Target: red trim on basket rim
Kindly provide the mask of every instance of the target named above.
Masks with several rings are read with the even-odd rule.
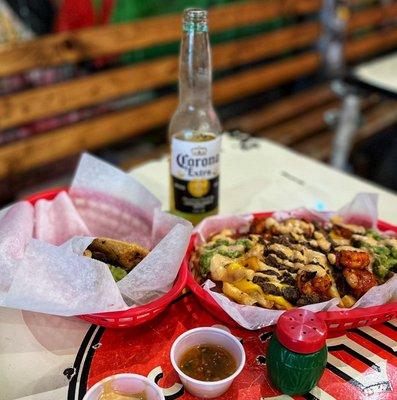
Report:
[[[111,328],[125,328],[140,325],[149,321],[165,310],[168,305],[178,297],[186,285],[188,271],[184,263],[182,263],[173,286],[170,291],[161,297],[147,304],[122,311],[109,312],[77,316],[87,322]],[[55,198],[57,194],[63,191],[68,191],[68,187],[60,187],[29,195],[25,199],[34,205],[39,199],[51,200]]]

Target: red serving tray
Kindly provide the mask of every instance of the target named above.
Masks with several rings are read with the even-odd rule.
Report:
[[[140,325],[153,319],[165,310],[169,304],[177,298],[185,287],[187,279],[187,269],[182,265],[179,271],[173,286],[169,292],[158,299],[142,306],[132,308],[122,311],[101,313],[77,316],[80,318],[90,323],[110,328],[125,328]],[[32,204],[41,199],[51,200],[62,191],[68,191],[68,187],[61,187],[37,193],[27,197],[26,199]]]
[[[326,323],[330,331],[341,331],[354,328],[382,323],[397,317],[397,301],[383,305],[363,308],[356,308],[351,310],[335,311],[328,311],[318,312],[318,314]],[[193,234],[191,238],[187,252],[181,267],[187,270],[187,284],[190,289],[196,296],[205,309],[221,321],[230,325],[238,326],[237,322],[233,320],[203,288],[195,279],[189,268],[191,253],[193,250],[197,234]],[[383,221],[378,221],[378,229],[382,231],[390,230],[397,233],[397,226],[395,226]],[[256,218],[270,216],[273,212],[266,212],[262,213],[256,213],[252,215]]]

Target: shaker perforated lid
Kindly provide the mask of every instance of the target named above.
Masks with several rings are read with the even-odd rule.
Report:
[[[320,350],[326,344],[327,330],[326,323],[314,313],[305,309],[295,309],[284,312],[277,322],[276,331],[277,338],[282,345],[288,349],[297,353],[306,354],[313,353]]]

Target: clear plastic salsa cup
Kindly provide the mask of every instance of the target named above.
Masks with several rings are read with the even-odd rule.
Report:
[[[113,389],[125,394],[129,394],[131,395],[143,392],[146,396],[147,400],[165,400],[162,390],[152,381],[141,375],[130,373],[123,373],[110,376],[98,382],[90,388],[84,396],[83,400],[98,400],[103,392],[105,383],[110,382]]]
[[[227,331],[217,328],[210,327],[194,328],[186,332],[177,338],[173,344],[170,353],[171,363],[178,374],[185,389],[195,396],[203,398],[214,398],[220,396],[228,390],[234,380],[241,372],[245,364],[246,358],[244,348],[236,337]],[[197,380],[185,374],[179,367],[179,363],[183,354],[189,349],[195,346],[204,344],[218,345],[228,351],[233,357],[236,362],[237,369],[233,374],[226,378],[218,381],[214,381],[210,382]]]

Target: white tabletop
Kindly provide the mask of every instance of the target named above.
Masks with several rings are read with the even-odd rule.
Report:
[[[242,150],[242,146],[240,141],[225,136],[222,143],[221,166],[221,177],[220,212],[224,214],[297,208],[302,206],[310,208],[322,208],[326,210],[337,210],[352,199],[359,192],[379,193],[379,214],[381,219],[397,224],[397,198],[396,194],[368,182],[338,171],[324,164],[308,158],[267,140],[250,139],[244,146],[248,150]],[[134,170],[131,174],[139,180],[160,199],[166,209],[168,205],[168,164],[167,157],[157,161],[150,162]]]
[[[235,213],[293,208],[303,206],[314,208],[337,209],[350,200],[357,192],[374,192],[379,194],[380,217],[397,225],[397,196],[381,188],[337,171],[325,165],[304,157],[268,141],[258,140],[248,141],[244,146],[248,150],[242,150],[241,142],[225,137],[223,142],[221,180],[221,205],[220,209],[222,213]],[[62,373],[67,368],[72,366],[78,348],[89,326],[74,318],[65,318],[0,308],[0,400],[66,400],[68,380]],[[168,163],[166,158],[151,162],[133,171],[132,175],[138,179],[161,200],[164,207],[168,208]]]
[[[397,51],[384,57],[378,58],[369,62],[361,64],[354,68],[353,73],[354,77],[365,83],[388,91],[397,95]]]

